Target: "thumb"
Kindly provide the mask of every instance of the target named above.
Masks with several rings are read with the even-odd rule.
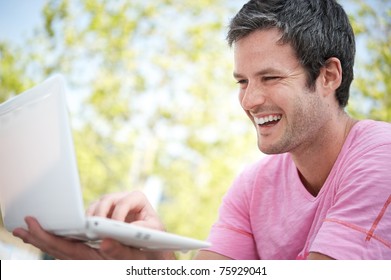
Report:
[[[114,259],[121,260],[128,259],[126,260],[144,259],[143,254],[139,249],[123,245],[117,241],[110,239],[103,239],[100,245],[99,251],[104,258],[109,259]]]

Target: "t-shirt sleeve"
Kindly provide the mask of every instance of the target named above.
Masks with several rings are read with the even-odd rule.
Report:
[[[251,228],[251,224],[249,214],[249,208],[250,190],[252,182],[251,170],[246,170],[236,178],[233,184],[224,197],[219,210],[219,217],[217,221],[213,226],[207,239],[213,244],[208,250],[228,257],[233,259],[244,260],[257,259],[259,258],[257,252]]]
[[[338,187],[335,196],[335,200],[311,246],[310,251],[324,254],[337,259],[391,259],[391,148],[391,144],[386,144],[375,147],[368,146],[366,151],[361,150],[358,154],[354,154],[347,160],[342,162],[337,175],[338,179]]]

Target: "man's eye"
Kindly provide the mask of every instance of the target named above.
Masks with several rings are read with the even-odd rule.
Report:
[[[278,76],[264,76],[262,79],[265,81],[270,81],[280,79],[280,77]]]
[[[240,85],[244,84],[247,84],[247,80],[243,79],[244,80],[239,80],[238,79],[237,84],[242,84]]]

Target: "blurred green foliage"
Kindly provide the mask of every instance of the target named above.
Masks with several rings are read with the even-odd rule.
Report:
[[[350,2],[357,8],[350,15],[351,20],[357,39],[358,44],[367,51],[360,57],[356,57],[356,65],[355,78],[352,89],[352,97],[350,100],[349,112],[354,116],[358,118],[369,118],[391,122],[391,2],[387,0],[377,0],[373,1],[357,0],[345,1]]]
[[[252,127],[237,104],[235,83],[232,77],[232,61],[230,51],[225,42],[225,27],[235,10],[222,1],[80,1],[55,0],[48,1],[42,12],[42,25],[30,40],[27,48],[20,49],[22,56],[6,41],[1,53],[2,79],[9,84],[8,88],[3,87],[1,95],[2,101],[13,93],[19,93],[55,72],[64,73],[68,80],[70,89],[70,99],[77,99],[80,105],[70,111],[75,122],[74,135],[81,180],[86,205],[106,192],[140,189],[144,188],[152,177],[157,180],[156,193],[163,187],[162,200],[157,209],[169,231],[199,238],[206,238],[210,227],[216,217],[222,195],[229,186],[238,169],[247,159],[259,156]]]
[[[217,216],[218,208],[223,195],[243,165],[261,156],[257,149],[255,136],[252,126],[238,104],[235,83],[232,77],[232,55],[224,40],[228,21],[241,5],[233,1],[213,0],[196,1],[186,0],[132,1],[52,0],[47,2],[42,12],[42,25],[21,49],[8,42],[0,42],[0,102],[21,92],[55,72],[63,73],[69,81],[70,99],[77,100],[77,105],[71,110],[74,121],[74,134],[81,180],[86,204],[107,192],[141,189],[148,185],[150,178],[154,178],[163,189],[162,201],[157,209],[169,231],[199,238],[206,238],[209,230]],[[373,118],[391,121],[390,76],[390,6],[384,2],[385,10],[380,11],[372,8],[362,1],[356,0],[357,10],[351,16],[357,35],[369,38],[368,52],[371,59],[360,64],[353,87],[353,97],[348,109],[351,114],[360,118]],[[362,109],[360,101],[371,106]],[[159,188],[155,186],[151,189],[159,193]]]

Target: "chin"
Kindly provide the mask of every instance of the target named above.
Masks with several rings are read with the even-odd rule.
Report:
[[[286,150],[280,147],[278,147],[274,145],[270,145],[265,147],[265,146],[260,143],[258,143],[258,149],[263,153],[268,155],[277,154],[281,154],[287,152]]]

